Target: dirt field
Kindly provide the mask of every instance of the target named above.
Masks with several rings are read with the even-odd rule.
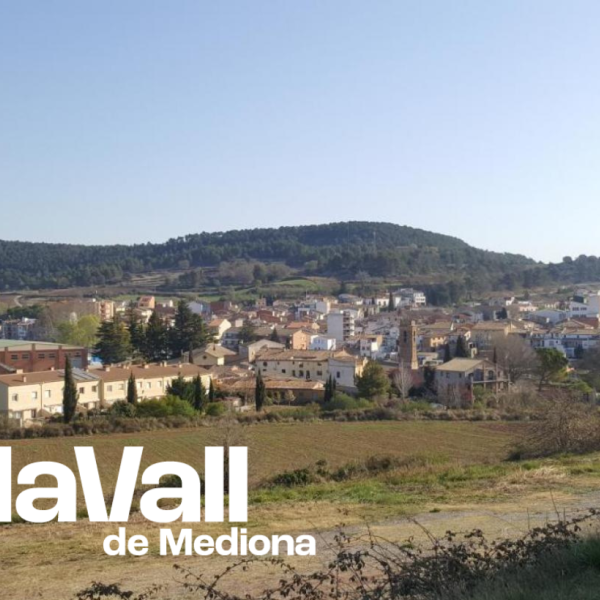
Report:
[[[381,423],[337,423],[260,425],[249,428],[246,441],[250,448],[251,491],[248,528],[249,535],[283,533],[298,535],[311,532],[318,541],[318,557],[291,559],[301,570],[308,570],[328,560],[336,527],[342,523],[347,531],[360,532],[367,522],[376,533],[393,540],[426,539],[422,526],[436,536],[449,529],[464,531],[479,526],[494,536],[518,535],[532,525],[556,518],[556,511],[574,511],[597,504],[600,463],[597,455],[517,464],[503,462],[509,443],[519,431],[519,424],[453,423]],[[47,600],[72,599],[75,592],[93,581],[120,582],[124,588],[139,591],[156,582],[167,586],[162,598],[186,598],[172,566],[177,563],[209,575],[219,572],[233,561],[216,555],[209,558],[158,556],[159,525],[147,522],[136,512],[126,527],[129,535],[145,534],[150,542],[150,554],[143,557],[107,557],[102,550],[102,540],[108,535],[117,533],[117,524],[93,524],[85,520],[64,524],[15,524],[0,528],[0,559],[4,568],[0,597],[4,600],[42,598]],[[223,432],[217,428],[156,432],[146,434],[99,436],[90,438],[19,441],[12,444],[16,468],[35,460],[56,460],[74,467],[73,445],[93,444],[96,451],[106,493],[113,484],[124,445],[143,445],[145,465],[162,460],[180,460],[201,469],[204,445],[221,443]],[[286,469],[305,466],[325,457],[332,466],[377,453],[407,457],[428,457],[432,459],[366,480],[320,483],[296,489],[266,489],[255,487],[268,476]],[[267,567],[257,567],[248,572],[230,576],[229,589],[240,592],[258,591],[278,574]],[[229,524],[203,524],[193,527],[194,535],[228,533]],[[181,525],[172,526],[176,536]]]

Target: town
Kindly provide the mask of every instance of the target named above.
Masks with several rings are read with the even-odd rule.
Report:
[[[434,410],[492,406],[499,396],[528,388],[537,389],[552,385],[575,386],[592,397],[595,373],[590,364],[600,346],[600,291],[585,288],[563,297],[546,293],[521,297],[495,294],[486,300],[443,307],[430,305],[425,292],[411,288],[393,288],[377,295],[341,292],[336,295],[305,294],[295,299],[259,298],[254,301],[212,300],[145,295],[129,299],[92,298],[60,299],[9,308],[0,324],[0,412],[14,423],[30,429],[50,420],[68,420],[128,409],[122,404],[142,404],[176,395],[194,404],[194,381],[198,389],[195,409],[217,415],[224,410],[239,412],[262,409],[265,404],[286,407],[337,402],[340,407],[356,407],[356,398],[383,403],[391,399],[425,402]],[[73,414],[64,415],[65,371],[68,365],[77,400]]]

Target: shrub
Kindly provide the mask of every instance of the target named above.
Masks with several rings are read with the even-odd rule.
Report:
[[[136,412],[137,406],[126,401],[117,401],[112,404],[110,408],[110,414],[121,417],[136,417]]]
[[[214,403],[209,403],[206,408],[205,412],[207,416],[214,417],[219,417],[223,415],[227,410],[226,406],[220,402],[216,402]]]
[[[329,412],[339,410],[354,410],[371,407],[374,405],[367,400],[361,398],[357,399],[343,393],[336,393],[332,400],[323,405],[323,411]]]

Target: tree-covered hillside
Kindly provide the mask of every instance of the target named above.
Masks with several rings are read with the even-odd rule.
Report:
[[[49,288],[111,284],[125,281],[134,274],[165,269],[193,269],[201,267],[213,267],[232,261],[260,261],[264,263],[278,262],[308,274],[333,276],[343,279],[353,279],[359,273],[377,277],[403,278],[420,275],[451,277],[470,282],[477,288],[477,279],[485,280],[487,287],[505,287],[532,286],[547,280],[573,281],[600,277],[600,265],[598,259],[585,257],[585,266],[580,259],[559,265],[545,266],[519,255],[478,250],[453,237],[388,223],[349,222],[333,224],[193,234],[158,244],[92,246],[0,241],[0,289]]]

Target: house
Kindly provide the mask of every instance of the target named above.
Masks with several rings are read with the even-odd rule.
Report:
[[[109,405],[116,401],[126,400],[127,394],[127,385],[130,375],[133,375],[136,381],[139,402],[148,399],[156,399],[164,396],[170,383],[175,379],[180,376],[189,381],[200,375],[204,388],[208,389],[212,378],[205,368],[192,364],[149,364],[141,366],[129,366],[106,367],[93,372],[100,380],[100,401],[102,406]]]
[[[156,301],[154,296],[141,296],[137,301],[137,306],[138,310],[143,311],[153,311],[156,306]]]
[[[257,355],[264,350],[270,349],[273,350],[282,350],[286,348],[285,344],[265,339],[250,343],[239,345],[239,355],[241,359],[246,360],[250,363],[254,362]]]
[[[168,365],[164,363],[130,367],[111,367],[90,371],[74,368],[73,375],[79,396],[78,406],[85,409],[91,409],[108,406],[114,402],[126,400],[128,380],[132,374],[136,381],[139,401],[164,397],[169,384],[180,375],[189,382],[199,374],[205,389],[209,388],[212,377],[205,369],[197,365],[185,364]],[[22,426],[33,419],[62,413],[62,400],[64,384],[64,370],[49,370],[40,372],[28,373],[18,372],[0,375],[0,414],[16,419]]]
[[[268,350],[256,356],[256,369],[261,371],[264,376],[276,378],[297,378],[309,380],[326,381],[330,375],[337,381],[339,387],[351,390],[355,389],[355,378],[361,374],[367,360],[363,358],[353,356],[343,352],[288,350]]]
[[[81,369],[88,368],[88,352],[86,348],[70,345],[42,342],[37,341],[33,342],[0,339],[0,372],[8,373],[17,371],[30,372],[64,369],[66,357],[70,358],[73,367]]]
[[[20,319],[14,319],[4,320],[1,324],[1,333],[3,338],[10,340],[18,340],[22,341],[35,339],[36,335],[36,319],[33,319],[24,317]]]
[[[224,366],[228,358],[238,356],[235,352],[217,344],[210,344],[203,348],[192,351],[192,358],[190,362],[195,365],[206,367],[220,366]]]
[[[48,370],[43,372],[25,373],[21,371],[8,374],[0,375],[0,414],[16,420],[22,425],[34,419],[55,414],[62,414],[63,406],[64,370]],[[75,368],[72,373],[79,395],[78,406],[89,409],[98,408],[100,401],[100,387],[101,383],[98,377],[92,373]]]
[[[507,390],[509,386],[508,378],[505,372],[495,364],[485,359],[455,358],[439,366],[435,370],[435,385],[438,396],[448,404],[459,404],[463,401],[472,402],[475,396],[476,387],[495,393]]]
[[[290,336],[290,348],[294,350],[308,350],[310,346],[312,335],[313,337],[313,332],[303,329],[296,329]]]
[[[321,334],[311,335],[310,339],[309,350],[324,351],[332,351],[336,349],[337,343],[335,338],[330,336]]]
[[[211,334],[213,334],[217,341],[221,340],[225,332],[233,326],[230,321],[224,318],[215,318],[208,323],[208,328]]]

